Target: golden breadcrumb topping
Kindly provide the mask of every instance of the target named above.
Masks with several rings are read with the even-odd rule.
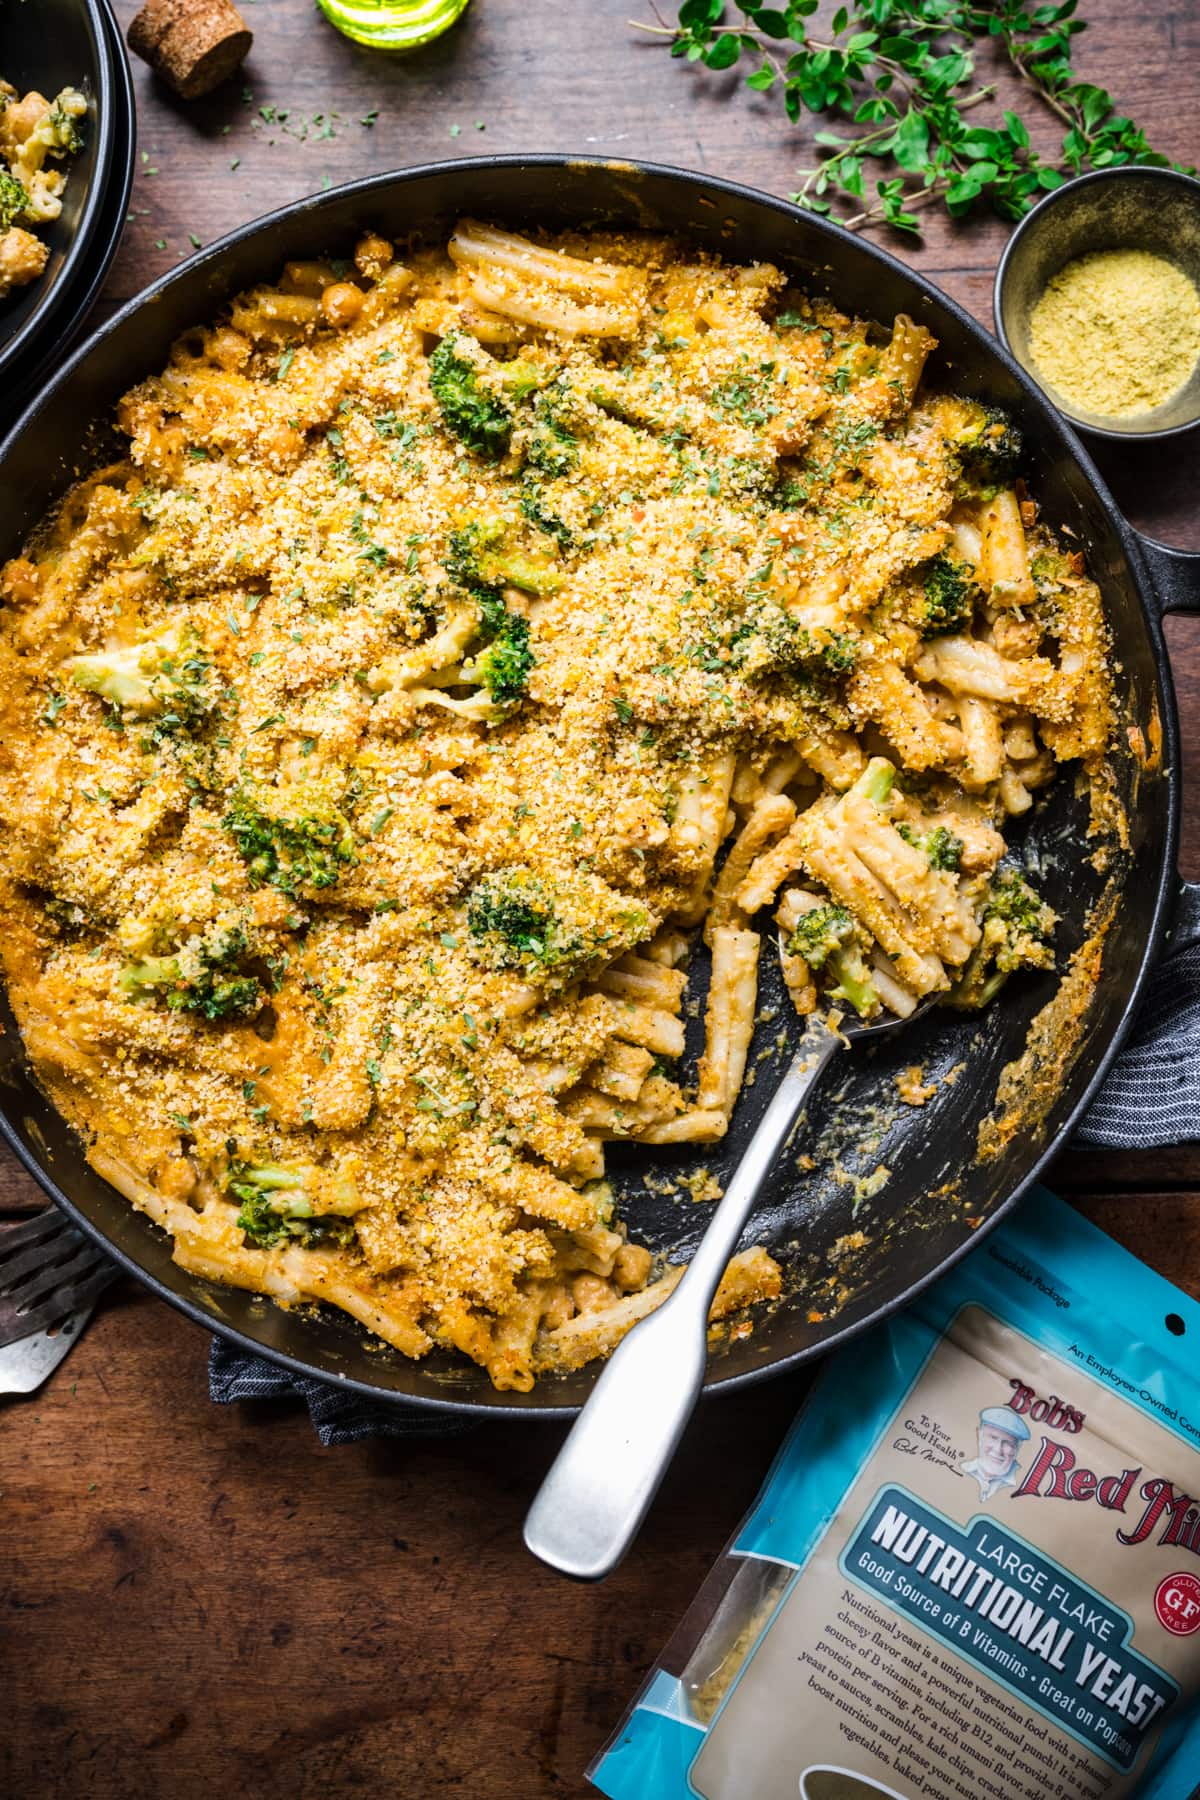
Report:
[[[184,1267],[276,1297],[333,1301],[409,1356],[455,1345],[512,1388],[606,1352],[679,1278],[629,1239],[603,1174],[606,1141],[713,1142],[724,1133],[743,1078],[757,995],[758,915],[776,903],[796,1006],[905,1014],[926,998],[983,1005],[1017,969],[1052,967],[1054,918],[1006,850],[1004,832],[1064,760],[1099,762],[1112,730],[1105,629],[1096,587],[1036,520],[1014,430],[1000,413],[920,386],[932,339],[903,317],[885,331],[795,292],[773,266],[733,267],[663,239],[629,234],[532,241],[465,220],[447,246],[404,253],[371,233],[348,262],[298,262],[177,343],[168,366],[121,401],[127,458],[88,477],[0,581],[0,674],[8,701],[0,765],[2,955],[29,1054],[102,1172],[170,1231]],[[680,1074],[692,938],[701,925],[712,957],[705,1054],[694,1084]],[[718,1313],[778,1294],[780,1269],[761,1248],[730,1264]]]

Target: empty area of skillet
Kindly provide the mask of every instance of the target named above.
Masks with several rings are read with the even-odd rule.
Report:
[[[843,1080],[825,1092],[805,1140],[782,1163],[745,1241],[766,1243],[788,1266],[788,1292],[778,1308],[714,1356],[709,1384],[743,1380],[820,1352],[840,1335],[904,1300],[974,1238],[1031,1179],[1087,1096],[1126,1020],[1158,932],[1174,847],[1174,713],[1157,624],[1143,610],[1128,533],[1043,400],[972,323],[888,257],[778,202],[702,178],[596,162],[544,158],[462,163],[375,180],[302,204],[214,246],[124,314],[76,360],[0,453],[14,517],[4,522],[0,558],[9,554],[68,481],[104,453],[103,432],[83,451],[77,421],[109,417],[114,400],[136,379],[161,366],[177,332],[211,317],[232,292],[274,275],[289,256],[344,253],[361,228],[436,236],[463,210],[521,229],[595,223],[671,230],[734,261],[774,260],[803,287],[831,295],[845,310],[885,321],[906,310],[940,340],[927,379],[1010,408],[1026,436],[1026,475],[1052,526],[1072,531],[1106,597],[1126,721],[1165,745],[1158,761],[1138,762],[1120,735],[1115,784],[1129,817],[1129,850],[1113,862],[1121,888],[1106,946],[1104,972],[1053,1100],[989,1162],[975,1160],[977,1131],[991,1111],[1001,1070],[1023,1051],[1028,1023],[1055,991],[1055,977],[1022,978],[980,1019],[933,1013],[912,1029],[847,1059]],[[28,1164],[149,1283],[196,1318],[289,1363],[387,1395],[437,1404],[540,1413],[581,1403],[591,1385],[591,1372],[543,1381],[529,1396],[495,1394],[482,1371],[439,1354],[414,1365],[325,1313],[284,1313],[264,1300],[201,1282],[172,1265],[169,1241],[87,1168],[79,1144],[30,1080],[10,1018],[0,1039],[0,1094],[11,1139]],[[704,1209],[683,1184],[702,1167],[723,1182],[769,1097],[777,1057],[798,1028],[766,956],[759,1028],[732,1133],[716,1154],[614,1146],[609,1162],[632,1235],[668,1260],[684,1258],[704,1227]],[[1063,921],[1058,937],[1060,969],[1083,940],[1083,922],[1108,877],[1091,859],[1088,797],[1067,772],[1018,834],[1038,884]],[[913,1062],[940,1085],[922,1110],[900,1105],[894,1077]],[[698,956],[690,993],[702,1003],[707,969]]]

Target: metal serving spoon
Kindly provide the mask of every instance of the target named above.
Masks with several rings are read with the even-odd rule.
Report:
[[[536,1495],[525,1522],[524,1541],[533,1554],[561,1572],[583,1579],[601,1579],[615,1568],[631,1544],[677,1448],[700,1393],[706,1366],[708,1314],[717,1286],[761,1191],[803,1108],[833,1058],[849,1043],[881,1036],[911,1021],[884,1014],[871,1021],[845,1020],[836,1032],[822,1020],[813,1019],[680,1282],[664,1303],[630,1330],[609,1360]],[[932,1003],[927,1001],[910,1017],[914,1018]]]

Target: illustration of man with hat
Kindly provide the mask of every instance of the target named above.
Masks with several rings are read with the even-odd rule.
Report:
[[[1002,1488],[1017,1486],[1018,1477],[1018,1453],[1021,1445],[1029,1439],[1031,1434],[1023,1418],[1007,1405],[982,1409],[979,1418],[977,1457],[962,1465],[962,1473],[974,1476],[978,1484],[982,1501],[987,1502]]]

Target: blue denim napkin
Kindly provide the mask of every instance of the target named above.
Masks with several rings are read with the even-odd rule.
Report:
[[[215,1336],[209,1349],[209,1397],[219,1404],[255,1400],[304,1400],[319,1441],[327,1447],[374,1437],[452,1436],[469,1429],[472,1421],[417,1406],[374,1402],[319,1379],[291,1374],[268,1360],[241,1352]]]
[[[1076,1136],[1079,1143],[1117,1149],[1149,1149],[1200,1139],[1200,945],[1191,945],[1162,960],[1153,971],[1133,1034],[1085,1116]]]

